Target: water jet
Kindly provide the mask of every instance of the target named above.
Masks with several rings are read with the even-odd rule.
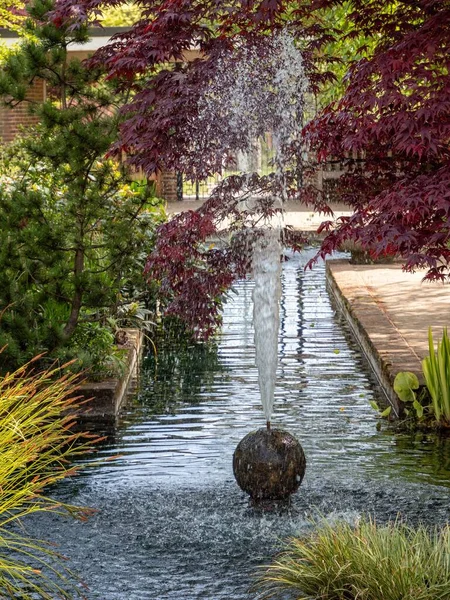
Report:
[[[266,229],[258,236],[253,249],[253,276],[254,280],[253,299],[253,317],[256,365],[258,370],[258,381],[262,404],[266,420],[266,427],[247,434],[238,445],[233,456],[233,472],[239,487],[250,495],[252,502],[256,503],[268,500],[285,500],[298,489],[305,473],[306,459],[300,443],[288,432],[271,426],[278,358],[279,316],[279,303],[281,295],[281,249],[279,229]]]
[[[215,77],[208,85],[199,114],[207,115],[204,122],[210,122],[212,113],[218,120],[226,114],[228,124],[226,137],[219,134],[219,147],[231,140],[239,139],[240,146],[236,164],[251,166],[250,157],[259,140],[269,133],[273,141],[272,182],[268,199],[280,220],[255,218],[252,231],[248,237],[248,249],[251,260],[254,284],[253,294],[253,317],[255,350],[259,389],[267,427],[246,435],[235,450],[233,461],[234,474],[239,486],[255,501],[266,499],[284,499],[297,490],[303,478],[306,464],[304,453],[298,441],[288,432],[271,428],[271,416],[273,408],[278,360],[281,284],[281,257],[283,253],[283,206],[289,196],[288,181],[293,176],[296,181],[301,180],[301,162],[293,158],[293,147],[298,147],[297,135],[304,110],[304,94],[307,86],[301,53],[288,31],[283,31],[264,41],[266,61],[262,61],[257,46],[239,48],[229,56],[225,55]],[[246,215],[258,212],[256,200],[268,192],[262,186],[262,190],[248,189],[244,195],[246,202],[240,211]],[[244,181],[251,182],[252,172],[244,172]]]

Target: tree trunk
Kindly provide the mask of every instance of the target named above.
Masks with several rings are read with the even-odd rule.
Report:
[[[84,248],[77,248],[75,255],[74,267],[75,285],[74,294],[72,299],[71,312],[63,331],[65,338],[68,338],[74,331],[78,323],[79,315],[82,305],[83,293],[84,291],[79,279],[84,269]]]

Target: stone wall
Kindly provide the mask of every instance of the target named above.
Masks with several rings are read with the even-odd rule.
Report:
[[[126,350],[126,359],[123,375],[117,379],[109,379],[99,382],[88,382],[79,387],[79,396],[83,400],[75,415],[80,420],[96,422],[114,422],[118,416],[122,407],[126,404],[128,397],[133,396],[136,391],[137,383],[144,346],[144,337],[142,331],[131,329],[125,329],[126,341],[120,348]]]

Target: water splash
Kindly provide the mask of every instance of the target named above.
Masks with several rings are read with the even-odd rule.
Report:
[[[247,169],[253,170],[251,157],[267,134],[273,137],[275,152],[272,172],[278,173],[291,165],[293,145],[298,141],[304,113],[304,100],[308,85],[301,53],[297,47],[294,38],[286,29],[272,36],[237,42],[231,50],[226,51],[216,65],[214,74],[205,86],[203,94],[199,100],[196,121],[190,124],[191,130],[203,132],[201,138],[196,139],[197,147],[193,149],[200,155],[205,151],[207,155],[214,153],[222,159],[224,166],[232,153],[234,162],[244,174]]]
[[[273,408],[277,366],[278,362],[279,306],[279,302],[281,295],[281,263],[280,259],[281,249],[279,230],[275,229],[266,229],[256,242],[253,253],[253,272],[255,284],[253,292],[253,315],[256,362],[259,377],[258,381],[265,418],[269,427]]]

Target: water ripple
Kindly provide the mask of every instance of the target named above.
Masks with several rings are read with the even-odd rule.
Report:
[[[326,292],[323,265],[305,273],[304,266],[312,253],[306,253],[283,264],[283,296],[280,309],[279,363],[273,424],[289,429],[302,443],[307,459],[306,478],[289,509],[281,513],[263,514],[253,511],[234,481],[231,464],[234,448],[246,433],[265,424],[257,384],[251,320],[251,282],[241,282],[225,307],[223,333],[216,349],[194,347],[182,354],[161,349],[157,364],[150,356],[143,372],[139,399],[124,412],[121,425],[98,455],[113,460],[87,470],[83,476],[59,486],[60,498],[98,508],[98,512],[87,524],[74,524],[52,516],[33,520],[33,533],[39,537],[49,532],[89,585],[88,600],[251,600],[253,574],[258,565],[268,562],[284,537],[308,531],[313,515],[353,520],[363,513],[372,513],[380,523],[401,514],[411,522],[443,523],[449,518],[450,442],[422,434],[397,435],[388,430],[376,431],[377,418],[368,401],[378,398],[378,391],[359,352],[332,307]]]

